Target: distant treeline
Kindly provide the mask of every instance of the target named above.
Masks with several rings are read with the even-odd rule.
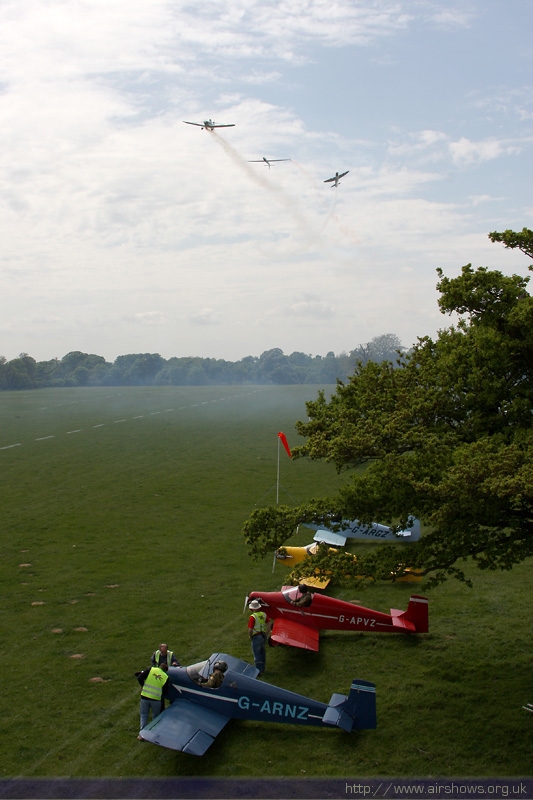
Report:
[[[249,356],[235,362],[220,359],[196,357],[173,357],[166,359],[156,353],[119,355],[113,363],[106,361],[102,356],[75,351],[70,352],[63,357],[39,362],[24,352],[10,362],[0,355],[0,390],[14,390],[53,387],[154,385],[176,385],[195,386],[199,385],[282,384],[334,384],[337,379],[344,380],[353,373],[358,362],[387,360],[395,363],[403,349],[396,334],[383,334],[349,352],[336,355],[331,351],[325,356],[313,356],[298,351],[286,356],[279,347],[263,352],[259,357]]]

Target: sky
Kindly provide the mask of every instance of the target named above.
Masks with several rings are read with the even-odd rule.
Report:
[[[114,360],[119,354],[144,353],[237,360],[275,348],[315,355],[340,354],[387,332],[397,335],[405,348],[454,322],[438,311],[437,267],[453,278],[465,263],[527,276],[528,258],[489,241],[489,231],[533,227],[531,194],[533,141],[533,2],[525,0],[233,0],[1,0],[0,15],[0,354],[10,360],[25,352],[40,362],[77,350]],[[235,125],[210,132],[183,122],[208,119]],[[262,157],[292,160],[271,165],[249,162]],[[323,181],[348,169],[338,188]]]

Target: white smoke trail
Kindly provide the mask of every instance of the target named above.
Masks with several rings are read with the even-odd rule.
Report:
[[[237,166],[253,181],[258,185],[276,195],[279,200],[286,206],[305,234],[315,242],[319,242],[319,235],[317,235],[316,226],[302,213],[298,207],[297,201],[289,195],[280,187],[272,183],[249,166],[248,162],[241,157],[227,141],[214,131],[210,131],[217,142]]]
[[[328,205],[323,198],[327,196],[324,192],[324,187],[316,182],[307,170],[300,164],[294,160],[292,161],[303,173],[315,189],[326,214],[325,220],[320,230],[321,235],[323,233],[330,222],[334,222],[341,234],[353,244],[358,244],[360,243],[355,234],[349,227],[342,223],[335,213],[335,209],[337,201],[337,193],[338,187],[333,187],[333,195],[332,202]]]

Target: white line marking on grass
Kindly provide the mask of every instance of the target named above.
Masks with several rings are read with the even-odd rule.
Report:
[[[224,396],[219,398],[215,398],[209,401],[203,401],[179,407],[177,409],[169,408],[163,411],[149,412],[149,416],[158,415],[162,413],[170,413],[176,411],[193,409],[211,403],[234,400],[241,397],[246,397],[256,393],[261,390],[255,390],[252,392],[241,392],[231,397]],[[22,442],[0,447],[0,450],[5,450],[17,447],[22,446]],[[55,434],[39,437],[33,441],[43,441],[47,439],[56,438]],[[53,407],[61,407],[65,405],[75,404],[80,401],[75,400],[68,403],[58,403]],[[84,431],[82,429],[77,429],[64,432],[68,435]],[[127,422],[128,418],[113,420],[115,424]],[[105,426],[107,423],[100,423],[92,426],[93,429]],[[142,419],[147,415],[137,415],[129,419]],[[115,398],[115,395],[108,395],[107,397]],[[43,410],[49,407],[43,407],[38,410]]]
[[[127,704],[132,704],[132,698],[128,694],[108,709],[109,721],[115,720],[113,727],[105,734],[100,730],[97,737],[94,737],[91,745],[85,740],[82,754],[73,761],[69,762],[69,771],[75,771],[72,767],[92,758],[92,752],[95,748],[108,747],[108,740],[115,735],[114,729],[123,725],[124,714],[120,715],[117,712]],[[55,758],[58,754],[67,752],[70,745],[89,738],[88,734],[102,727],[102,720],[99,715],[95,715],[95,721],[91,724],[84,724],[77,735],[69,735],[67,739],[57,746],[52,748],[30,767],[30,772],[38,774],[42,764],[47,762],[48,758]],[[132,738],[138,727],[138,707],[129,711],[126,718],[137,716],[137,725],[132,724]],[[138,699],[138,690],[134,694]]]

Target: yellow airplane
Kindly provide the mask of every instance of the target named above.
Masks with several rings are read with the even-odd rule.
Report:
[[[292,569],[296,564],[300,563],[309,556],[313,556],[317,554],[321,542],[315,541],[308,545],[304,546],[292,546],[282,547],[276,550],[274,564],[277,560],[281,562],[286,566]],[[316,588],[326,588],[330,582],[329,578],[324,579],[313,573],[308,576],[302,577],[301,581],[307,585]],[[412,570],[408,567],[404,574],[394,580],[401,582],[413,582],[422,581],[423,577],[420,570]],[[335,548],[329,547],[328,551],[335,553],[339,551]],[[357,556],[351,554],[354,560],[357,561]]]

